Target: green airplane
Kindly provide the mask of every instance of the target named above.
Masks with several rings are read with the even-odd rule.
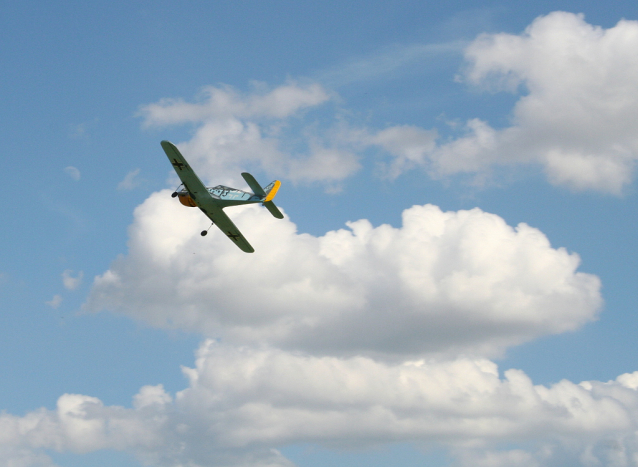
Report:
[[[229,238],[244,252],[253,253],[254,249],[230,219],[223,211],[224,207],[240,205],[260,203],[268,209],[273,216],[279,219],[283,219],[283,215],[272,201],[280,187],[281,183],[277,179],[263,189],[252,175],[246,172],[241,174],[244,179],[254,193],[251,193],[221,185],[206,188],[174,144],[164,140],[161,145],[182,183],[185,189],[173,192],[172,197],[177,197],[183,206],[197,207]],[[203,230],[200,235],[205,236],[209,230]]]

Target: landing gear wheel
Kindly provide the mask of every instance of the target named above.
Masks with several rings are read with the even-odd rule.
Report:
[[[171,198],[174,198],[178,196],[178,193],[177,192],[173,192],[171,196],[173,197]]]
[[[206,236],[208,232],[205,230],[201,232],[201,236]]]

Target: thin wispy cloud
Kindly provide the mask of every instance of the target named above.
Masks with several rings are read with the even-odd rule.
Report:
[[[78,288],[82,281],[84,275],[83,271],[79,271],[79,273],[74,278],[72,274],[73,270],[67,269],[62,274],[62,278],[64,287],[68,290],[74,290]]]
[[[367,56],[318,72],[314,77],[318,81],[331,88],[336,88],[358,82],[379,79],[386,79],[394,75],[421,73],[434,65],[437,61],[445,58],[456,57],[460,60],[468,41],[452,41],[445,43],[397,45],[387,47]]]
[[[78,124],[69,126],[69,137],[72,139],[83,139],[88,137],[87,127],[87,123],[82,123]]]
[[[70,176],[73,180],[78,181],[80,180],[81,176],[80,170],[73,166],[67,166],[64,170],[65,173]]]
[[[49,301],[45,302],[48,305],[54,309],[58,309],[61,304],[63,300],[62,296],[57,294]]]
[[[127,173],[123,180],[117,185],[117,190],[122,191],[128,191],[134,189],[140,185],[141,181],[138,177],[140,171],[140,167]]]

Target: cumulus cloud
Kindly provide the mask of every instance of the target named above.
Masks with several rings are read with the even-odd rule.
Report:
[[[65,173],[70,176],[73,180],[78,181],[79,181],[81,177],[81,174],[78,168],[71,166],[67,166],[64,170]]]
[[[0,446],[17,446],[38,455],[44,448],[82,453],[100,449],[113,449],[135,453],[141,461],[161,467],[220,465],[225,466],[293,466],[276,449],[292,443],[321,443],[328,446],[363,446],[377,443],[380,439],[445,445],[465,465],[506,466],[517,465],[573,465],[575,460],[588,459],[587,465],[608,465],[623,455],[628,462],[613,465],[628,465],[636,455],[637,390],[638,372],[605,383],[592,381],[576,384],[564,380],[550,387],[534,385],[521,370],[507,370],[501,380],[496,364],[484,359],[458,358],[450,361],[418,360],[389,365],[364,357],[347,358],[317,357],[278,350],[231,347],[206,340],[199,349],[195,367],[184,369],[190,385],[172,397],[160,386],[144,386],[134,398],[133,409],[106,405],[90,396],[67,394],[59,398],[56,410],[39,409],[22,417],[0,414]],[[542,446],[534,451],[524,449],[496,450],[497,444],[515,444],[523,440]]]
[[[73,277],[73,271],[67,268],[62,274],[62,278],[64,287],[68,290],[74,290],[78,288],[82,281],[84,275],[83,271],[79,271],[76,277]]]
[[[143,117],[143,127],[160,127],[169,125],[192,124],[198,126],[192,138],[178,145],[202,178],[227,183],[239,183],[238,174],[251,166],[281,178],[303,183],[323,182],[338,187],[338,183],[357,172],[361,166],[362,155],[366,148],[375,147],[384,151],[390,160],[384,166],[383,175],[394,179],[404,171],[425,163],[426,157],[435,147],[437,132],[407,125],[393,126],[380,130],[351,126],[335,113],[329,114],[327,127],[320,131],[316,121],[306,121],[298,114],[305,109],[316,108],[332,99],[332,95],[317,83],[302,85],[291,82],[271,90],[258,85],[252,93],[242,94],[229,86],[204,88],[198,102],[192,103],[179,99],[163,99],[158,102],[141,107],[138,115]],[[129,173],[119,188],[127,186],[134,175]],[[294,136],[285,131],[291,126],[295,126]]]
[[[462,74],[462,80],[485,91],[520,93],[511,115],[512,124],[501,129],[494,128],[487,122],[474,117],[464,124],[464,135],[432,145],[424,135],[426,130],[420,130],[422,143],[414,145],[414,138],[399,137],[393,147],[380,143],[396,159],[389,172],[395,176],[412,167],[421,165],[435,178],[461,173],[476,174],[478,180],[484,179],[495,166],[507,167],[535,164],[543,168],[550,182],[576,190],[593,190],[619,195],[632,180],[638,153],[638,57],[634,52],[638,47],[638,22],[623,20],[613,27],[606,29],[588,24],[582,15],[563,12],[556,12],[538,18],[521,34],[481,34],[465,50],[466,68]]]
[[[166,99],[142,107],[139,112],[145,127],[152,127],[190,123],[198,126],[191,140],[178,144],[190,162],[194,162],[198,172],[204,179],[213,179],[226,183],[237,180],[240,172],[251,167],[295,181],[314,182],[337,182],[349,176],[360,168],[357,156],[347,149],[332,145],[312,131],[312,124],[307,124],[306,134],[296,150],[289,149],[290,142],[282,134],[304,109],[320,106],[331,99],[330,93],[316,83],[302,84],[291,82],[271,90],[258,83],[252,93],[242,94],[229,86],[204,88],[198,102],[192,103],[179,99]]]
[[[431,130],[425,130],[414,126],[404,125],[389,127],[380,131],[374,135],[370,136],[369,143],[379,146],[388,152],[393,158],[389,164],[385,169],[385,173],[389,178],[393,179],[397,177],[402,173],[417,166],[426,164],[429,156],[436,146],[437,131]]]
[[[191,386],[177,395],[181,409],[191,413],[199,409],[204,418],[221,408],[231,406],[250,428],[220,434],[230,446],[243,446],[270,439],[276,444],[315,441],[338,444],[344,440],[346,445],[383,439],[404,440],[445,440],[453,444],[528,439],[554,439],[559,436],[578,437],[584,433],[597,437],[622,434],[631,436],[636,422],[638,395],[635,386],[638,373],[627,374],[610,383],[588,382],[578,384],[562,381],[550,387],[535,386],[521,370],[507,370],[500,380],[496,364],[485,359],[461,358],[445,361],[423,359],[393,364],[362,357],[344,358],[316,357],[273,349],[259,350],[224,346],[209,340],[201,345],[195,369],[184,369]]]
[[[541,165],[552,183],[578,190],[590,189],[617,194],[632,180],[632,173],[638,154],[638,58],[634,52],[638,47],[638,22],[622,20],[614,27],[605,29],[586,23],[583,16],[564,12],[555,12],[537,19],[520,35],[502,34],[482,34],[466,49],[467,69],[464,76],[467,82],[492,91],[525,92],[514,107],[511,126],[500,130],[494,129],[486,122],[476,119],[468,121],[465,136],[440,146],[432,155],[432,173],[442,175],[460,172],[475,172],[485,170],[494,164],[536,163]]]
[[[573,330],[594,319],[601,305],[599,278],[578,271],[578,255],[552,247],[541,232],[525,224],[510,228],[499,216],[476,210],[443,213],[436,205],[415,206],[403,212],[403,226],[396,228],[386,225],[374,227],[366,219],[348,223],[348,228],[329,232],[320,237],[296,233],[296,226],[289,219],[277,220],[261,207],[234,208],[231,216],[258,252],[247,256],[215,228],[206,239],[198,234],[205,222],[198,210],[185,209],[165,191],[155,193],[136,209],[130,234],[128,254],[117,259],[108,271],[96,278],[86,307],[91,310],[107,309],[122,313],[161,327],[179,328],[239,343],[262,343],[317,353],[348,355],[352,354],[407,355],[466,352],[495,356],[507,347],[544,335]]]

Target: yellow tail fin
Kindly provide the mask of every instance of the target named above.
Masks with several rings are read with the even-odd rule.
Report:
[[[276,195],[281,185],[281,183],[279,180],[275,180],[275,181],[271,183],[272,187],[267,193],[267,195],[265,199],[264,198],[264,202],[268,202],[273,200]]]

